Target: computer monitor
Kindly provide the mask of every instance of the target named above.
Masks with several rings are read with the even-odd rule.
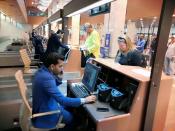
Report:
[[[95,86],[98,76],[100,69],[100,68],[95,65],[88,62],[87,64],[86,62],[85,70],[84,71],[84,75],[82,81],[83,84],[87,87],[90,92],[93,92],[95,87]]]

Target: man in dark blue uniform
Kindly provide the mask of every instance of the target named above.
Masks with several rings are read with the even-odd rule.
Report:
[[[49,53],[54,52],[60,53],[60,49],[59,51],[60,48],[67,50],[66,49],[68,50],[68,47],[61,42],[62,37],[63,39],[64,31],[60,30],[59,29],[56,33],[52,33],[50,37],[49,38],[46,51],[45,50],[44,59],[41,61],[44,61],[48,55]]]
[[[39,117],[33,119],[33,123],[34,127],[43,128],[51,128],[55,127],[57,123],[60,116],[61,115],[63,115],[63,123],[65,123],[67,128],[70,130],[69,126],[72,124],[73,118],[72,113],[65,109],[68,107],[77,107],[81,105],[87,103],[96,101],[96,97],[92,95],[85,98],[72,98],[66,97],[60,92],[58,87],[61,83],[61,80],[57,76],[63,73],[63,62],[64,58],[62,57],[57,53],[50,53],[47,57],[43,67],[40,68],[36,73],[34,77],[33,84],[33,111],[32,109],[33,114],[38,113],[52,111],[56,110],[60,110],[62,114],[57,114]]]

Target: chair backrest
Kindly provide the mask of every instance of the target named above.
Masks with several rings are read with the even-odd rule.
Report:
[[[32,109],[29,104],[27,97],[27,87],[23,77],[23,74],[21,70],[18,70],[15,74],[15,78],[16,78],[18,86],[20,93],[21,96],[23,101],[24,105],[30,114],[32,115]]]
[[[26,42],[26,45],[29,53],[31,54],[32,52],[31,45],[30,47],[30,42]]]
[[[28,54],[26,49],[20,49],[20,52],[19,50],[21,58],[25,67],[30,67],[31,61],[31,60]]]
[[[65,55],[65,57],[64,62],[67,63],[71,52],[71,51],[70,47]]]

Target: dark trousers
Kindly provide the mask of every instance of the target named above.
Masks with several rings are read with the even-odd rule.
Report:
[[[83,51],[81,51],[81,67],[85,67],[86,63],[89,58],[95,58],[95,57],[92,53],[87,55],[86,57]]]

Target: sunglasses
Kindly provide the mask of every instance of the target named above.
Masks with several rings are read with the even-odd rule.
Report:
[[[119,37],[118,39],[118,43],[126,43],[126,40],[123,38]]]

